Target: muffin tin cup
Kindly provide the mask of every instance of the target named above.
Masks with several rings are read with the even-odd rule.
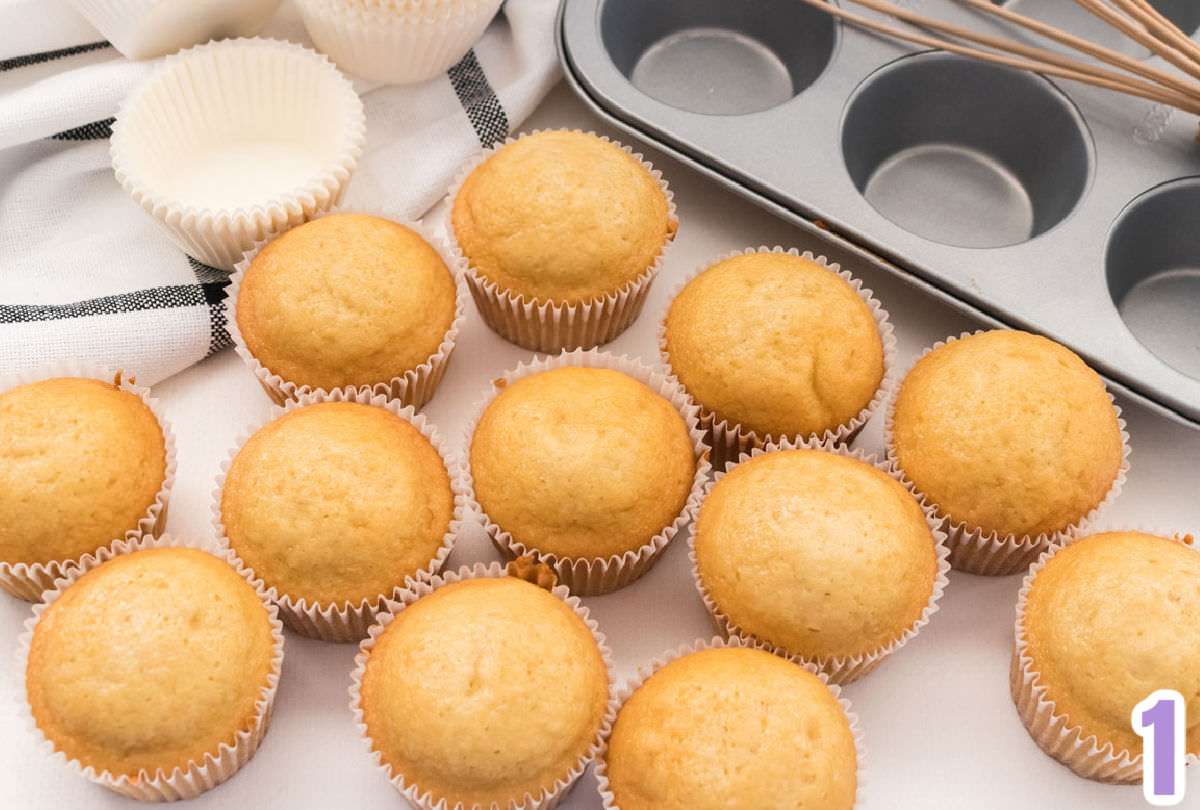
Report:
[[[1095,735],[1085,735],[1081,727],[1071,725],[1068,716],[1059,712],[1046,687],[1039,682],[1040,673],[1036,670],[1028,646],[1023,624],[1029,593],[1038,573],[1063,546],[1056,545],[1043,553],[1030,568],[1017,595],[1014,647],[1010,670],[1010,685],[1011,695],[1022,722],[1033,739],[1044,752],[1084,778],[1111,784],[1136,784],[1142,781],[1143,758],[1141,754],[1134,756],[1128,751],[1117,751],[1111,742],[1101,745]],[[1194,548],[1194,538],[1181,532],[1167,532],[1151,529],[1140,529],[1175,541]],[[1200,757],[1193,753],[1186,753],[1186,761],[1189,766],[1200,762]]]
[[[739,639],[780,656],[815,668],[824,674],[830,684],[848,684],[870,673],[885,659],[902,648],[930,621],[947,586],[950,567],[947,536],[935,511],[909,482],[905,481],[892,463],[830,441],[809,440],[803,441],[781,440],[742,453],[737,463],[726,470],[718,472],[705,488],[702,498],[707,498],[717,484],[739,464],[762,455],[783,450],[801,449],[820,450],[866,463],[884,472],[903,485],[921,507],[934,540],[937,569],[931,594],[919,618],[896,638],[865,653],[848,656],[804,656],[757,637],[739,627],[722,612],[701,580],[695,551],[694,534],[689,539],[689,556],[693,581],[719,633],[726,638]]]
[[[160,0],[70,0],[70,5],[84,17],[123,55],[131,59],[144,59],[163,55],[216,38],[235,36],[252,36],[260,31],[276,11],[281,0],[209,0],[205,3],[203,16],[197,14],[194,0],[176,2]]]
[[[1022,572],[1050,547],[1064,544],[1086,532],[1117,498],[1122,490],[1128,474],[1130,449],[1129,437],[1120,407],[1109,392],[1109,398],[1116,413],[1122,441],[1122,461],[1114,480],[1104,499],[1081,518],[1062,530],[1033,536],[1012,534],[1000,535],[998,531],[986,532],[979,528],[972,528],[948,515],[941,518],[948,538],[950,564],[954,569],[978,575],[1001,576]],[[925,349],[905,374],[892,379],[889,402],[885,412],[884,435],[887,456],[895,465],[904,483],[919,491],[909,479],[898,462],[893,437],[893,428],[896,399],[904,379],[920,359],[946,344],[988,330],[978,330],[940,341]],[[939,505],[928,500],[936,510]]]
[[[109,554],[115,554],[122,545],[146,535],[157,536],[165,530],[169,500],[177,472],[177,450],[173,430],[159,402],[150,396],[150,388],[136,384],[133,378],[98,364],[81,361],[57,361],[30,371],[14,373],[0,377],[0,393],[24,384],[57,377],[82,377],[113,383],[120,389],[136,395],[151,410],[162,430],[165,447],[165,467],[163,483],[143,516],[121,538],[115,538],[102,548]],[[0,562],[0,589],[27,601],[38,602],[74,560],[63,560],[46,563],[16,563]]]
[[[382,761],[381,755],[373,749],[360,702],[360,690],[367,659],[379,636],[400,611],[445,585],[476,578],[502,578],[510,575],[510,566],[495,562],[490,564],[478,563],[414,582],[395,599],[388,599],[360,646],[351,675],[352,683],[349,689],[350,707],[358,734],[378,767],[412,807],[418,810],[465,810],[466,806],[433,797],[432,793],[409,781]],[[579,598],[571,595],[564,585],[545,583],[539,575],[537,584],[568,605],[587,626],[597,643],[608,674],[610,699],[598,733],[588,750],[565,775],[558,779],[551,789],[542,791],[539,795],[526,794],[521,798],[511,797],[503,804],[494,801],[489,805],[473,805],[473,810],[551,810],[563,800],[590,763],[595,759],[615,720],[616,705],[611,698],[615,681],[611,652],[603,633]]]
[[[388,380],[334,389],[370,395],[381,395],[417,409],[423,407],[434,395],[447,369],[465,318],[466,287],[463,280],[465,264],[457,253],[453,252],[421,222],[371,210],[348,207],[315,214],[312,219],[339,214],[359,214],[384,218],[413,230],[437,251],[454,279],[456,287],[455,315],[437,350],[418,366]],[[255,357],[246,344],[237,321],[237,305],[241,282],[249,266],[263,248],[281,234],[274,234],[259,241],[238,261],[229,286],[230,316],[228,327],[236,351],[254,374],[270,398],[278,405],[310,395],[329,394],[328,390],[288,380],[270,370]]]
[[[748,639],[736,637],[728,638],[714,637],[710,640],[698,640],[662,654],[648,664],[638,668],[637,672],[615,693],[610,711],[614,723],[619,710],[635,691],[653,675],[672,662],[688,655],[708,649],[741,648],[765,649],[762,645]],[[867,752],[858,717],[853,711],[850,701],[843,697],[841,687],[829,679],[828,675],[812,664],[792,660],[796,664],[820,679],[834,696],[845,714],[855,742],[857,766],[857,787],[854,808],[862,808],[865,803]],[[603,737],[603,746],[596,759],[596,766],[594,770],[603,807],[607,810],[620,810],[610,785],[606,756],[611,736],[612,722]]]
[[[112,129],[111,155],[113,168],[122,187],[192,258],[227,271],[258,241],[306,221],[340,202],[363,149],[366,123],[362,103],[350,83],[326,57],[293,43],[256,38],[210,42],[172,55],[122,102]],[[176,198],[172,188],[179,170],[208,149],[246,145],[262,147],[274,142],[322,151],[320,171],[300,176],[266,200],[249,205],[200,206]],[[318,124],[337,129],[323,144],[303,143]],[[242,155],[248,169],[270,163]],[[297,89],[292,95],[274,92],[280,85]]]
[[[461,3],[407,3],[349,4],[332,0],[298,0],[297,5],[310,36],[319,50],[327,54],[344,70],[370,80],[396,84],[414,83],[438,76],[459,61],[484,32],[501,5],[500,0],[471,0]]]
[[[255,433],[288,413],[310,405],[327,402],[351,402],[381,408],[411,424],[426,438],[442,458],[454,493],[453,515],[440,546],[424,568],[412,575],[412,579],[432,577],[441,570],[461,530],[467,503],[466,488],[461,476],[461,467],[449,452],[436,428],[423,414],[381,395],[336,388],[332,393],[311,393],[273,409],[271,414],[241,433],[221,465],[213,493],[211,520],[218,543],[232,555],[261,586],[273,604],[278,608],[280,619],[290,629],[302,635],[330,642],[357,642],[364,638],[386,599],[396,599],[408,585],[408,579],[389,592],[356,602],[322,603],[293,598],[278,591],[242,560],[230,543],[222,518],[221,505],[226,477],[235,457]]]
[[[553,569],[559,581],[578,596],[592,596],[612,592],[635,581],[649,570],[677,534],[694,519],[711,468],[708,461],[708,447],[698,417],[698,409],[677,383],[633,358],[592,350],[575,350],[521,364],[504,374],[476,405],[464,434],[461,473],[470,506],[481,516],[486,531],[495,546],[505,558],[531,557]],[[673,522],[637,549],[605,557],[567,557],[540,551],[524,544],[491,520],[478,501],[471,472],[469,454],[475,430],[485,411],[504,387],[518,380],[541,372],[565,367],[582,367],[614,370],[645,384],[654,392],[673,405],[687,424],[696,457],[696,467],[690,492],[684,506]]]
[[[570,303],[533,299],[504,290],[471,267],[457,241],[452,224],[448,222],[447,230],[453,252],[467,265],[466,281],[481,317],[488,326],[505,340],[532,351],[551,354],[566,350],[593,348],[612,341],[627,329],[639,315],[652,285],[675,238],[674,232],[668,236],[653,263],[640,274],[614,291],[579,303]],[[573,131],[590,135],[619,148],[640,163],[656,180],[667,202],[669,222],[678,222],[673,193],[659,170],[629,147],[593,132]],[[532,130],[488,149],[468,162],[452,182],[448,195],[448,212],[452,212],[455,199],[466,178],[496,152],[520,139],[546,130]]]
[[[807,251],[801,252],[794,248],[760,246],[732,251],[693,269],[674,289],[658,321],[656,338],[660,356],[671,377],[678,380],[672,367],[666,340],[666,321],[671,305],[686,285],[706,270],[721,262],[741,256],[765,253],[795,256],[811,261],[837,275],[849,284],[870,309],[879,331],[882,344],[884,373],[879,386],[869,403],[851,420],[813,437],[818,441],[849,445],[884,401],[889,387],[888,383],[896,367],[897,345],[894,329],[888,313],[870,289],[863,286],[862,281],[826,258]],[[720,417],[699,403],[701,423],[708,433],[708,442],[712,449],[712,467],[719,471],[738,460],[740,455],[776,441],[805,442],[809,437],[799,435],[785,436],[761,435],[737,423]]]
[[[23,718],[28,729],[37,739],[45,752],[68,766],[70,770],[95,783],[139,801],[171,801],[193,798],[230,779],[253,757],[269,727],[284,655],[284,634],[276,610],[262,587],[232,554],[205,541],[198,544],[179,542],[167,535],[158,538],[147,536],[118,542],[67,566],[25,623],[17,648],[15,682],[23,700]],[[44,611],[72,584],[84,574],[117,556],[148,548],[183,547],[199,548],[225,561],[255,588],[269,616],[273,646],[271,668],[266,684],[261,690],[249,728],[238,731],[232,744],[221,743],[217,752],[207,752],[202,761],[195,760],[166,774],[160,769],[151,774],[143,770],[136,777],[116,776],[106,770],[99,772],[58,750],[37,725],[27,699],[25,681],[29,654],[35,628]]]

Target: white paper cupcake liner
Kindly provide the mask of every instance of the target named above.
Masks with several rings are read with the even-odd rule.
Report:
[[[305,25],[317,48],[328,55],[345,71],[374,81],[397,84],[415,83],[438,76],[457,63],[481,36],[500,7],[500,0],[476,0],[458,3],[391,4],[387,3],[358,4],[323,0],[296,0]]]
[[[448,222],[447,230],[453,252],[464,259],[468,268],[466,280],[479,312],[485,323],[505,340],[532,351],[553,354],[565,350],[593,348],[613,340],[628,328],[639,315],[652,284],[675,240],[675,233],[669,235],[651,265],[639,275],[612,292],[578,303],[562,303],[549,300],[530,299],[504,290],[471,267],[457,241],[452,222]],[[629,147],[590,131],[572,130],[577,133],[590,135],[619,148],[639,162],[657,181],[667,202],[669,222],[678,222],[673,193],[659,170]],[[448,212],[452,212],[455,200],[462,185],[470,174],[495,153],[518,140],[548,130],[532,130],[488,149],[466,164],[452,183],[448,195]]]
[[[351,85],[325,57],[294,43],[259,38],[215,41],[172,55],[122,102],[113,127],[111,157],[117,180],[131,197],[161,224],[181,248],[200,262],[230,271],[245,252],[260,240],[311,219],[316,213],[329,210],[341,200],[362,151],[365,134],[364,106]],[[301,178],[270,200],[248,206],[199,207],[174,198],[160,176],[169,173],[171,164],[189,162],[199,150],[194,143],[203,137],[211,148],[276,139],[282,144],[297,143],[316,122],[332,120],[337,128],[336,149],[317,175]],[[291,88],[292,93],[277,92],[279,87]]]
[[[587,596],[609,593],[633,582],[649,570],[679,531],[694,519],[710,469],[705,435],[698,422],[698,408],[674,381],[632,358],[594,350],[567,352],[522,363],[502,376],[476,405],[464,435],[461,473],[470,506],[480,514],[486,531],[497,549],[508,559],[529,556],[551,567],[561,583],[576,595]],[[684,506],[673,522],[640,547],[622,554],[596,558],[566,557],[540,551],[517,540],[507,531],[492,521],[477,499],[470,467],[469,452],[475,430],[486,409],[505,386],[519,379],[541,372],[564,367],[600,368],[617,371],[643,383],[674,406],[687,423],[697,461],[691,490]]]
[[[361,643],[352,674],[352,683],[349,689],[350,705],[357,731],[376,765],[412,807],[418,810],[468,810],[463,804],[434,798],[431,791],[425,790],[392,769],[373,748],[360,704],[360,689],[367,659],[379,636],[400,611],[444,585],[474,578],[501,578],[509,575],[509,568],[500,563],[478,563],[415,582],[395,600],[387,600],[386,607]],[[550,810],[560,803],[601,749],[602,740],[607,738],[615,718],[616,706],[611,699],[615,681],[611,652],[603,634],[585,606],[562,585],[547,586],[550,593],[567,604],[586,625],[595,638],[608,674],[610,698],[602,723],[591,746],[569,771],[556,781],[552,788],[535,796],[528,793],[519,799],[513,797],[506,804],[472,805],[473,810]]]
[[[359,214],[384,218],[413,230],[436,250],[454,279],[456,287],[455,315],[436,351],[418,366],[390,379],[354,386],[346,386],[342,390],[352,389],[359,394],[382,395],[419,410],[432,398],[446,371],[464,321],[466,305],[465,264],[460,255],[453,252],[422,223],[371,210],[339,207],[338,209],[313,215],[312,219],[341,214]],[[330,394],[328,390],[288,380],[268,369],[255,357],[246,344],[237,321],[237,311],[240,286],[247,270],[262,249],[274,239],[274,235],[256,242],[237,263],[228,291],[230,315],[228,328],[237,353],[249,367],[273,402],[280,404],[310,395]]]
[[[216,481],[211,508],[211,520],[218,543],[238,561],[277,607],[282,622],[297,633],[329,642],[359,642],[367,633],[386,598],[396,599],[409,582],[400,583],[390,592],[356,602],[313,603],[281,594],[241,559],[231,545],[222,519],[221,504],[226,476],[234,459],[249,438],[270,423],[299,408],[322,402],[352,402],[381,408],[413,425],[430,443],[443,459],[454,494],[453,516],[440,546],[425,568],[415,574],[415,578],[432,576],[441,570],[461,530],[467,503],[466,488],[461,477],[461,467],[447,450],[435,426],[423,415],[384,396],[350,390],[337,389],[331,393],[309,393],[281,407],[277,406],[268,417],[262,419],[240,434],[221,465]]]
[[[105,545],[109,553],[114,553],[122,542],[134,540],[144,535],[159,535],[165,529],[169,499],[175,481],[177,469],[177,452],[174,434],[159,402],[151,397],[149,388],[138,385],[131,378],[100,365],[81,361],[58,361],[29,371],[0,376],[0,393],[20,385],[58,377],[77,377],[95,379],[116,384],[118,388],[136,395],[151,411],[162,429],[165,447],[165,466],[163,483],[144,515],[119,538],[113,538]],[[0,588],[14,596],[33,602],[39,601],[44,591],[50,589],[57,578],[63,576],[64,568],[72,560],[63,560],[46,563],[0,563]]]
[[[219,37],[246,37],[256,35],[272,16],[279,4],[278,0],[205,0],[204,15],[196,14],[196,0],[70,0],[70,4],[98,30],[125,57],[137,60],[160,56]]]
[[[939,608],[939,603],[947,586],[950,567],[947,537],[934,510],[908,481],[903,479],[893,464],[830,440],[821,441],[811,438],[800,442],[788,440],[774,442],[742,454],[737,463],[717,473],[704,489],[701,505],[720,481],[741,463],[771,452],[798,449],[820,450],[864,462],[884,472],[905,487],[922,509],[934,541],[937,567],[932,592],[919,618],[894,639],[865,653],[848,656],[804,656],[755,636],[735,624],[719,607],[701,580],[695,551],[694,534],[689,538],[689,556],[693,581],[718,631],[726,638],[740,638],[782,657],[812,666],[824,673],[832,684],[848,684],[868,674],[885,659],[905,646],[929,621]]]
[[[998,531],[986,532],[979,528],[970,528],[965,522],[953,520],[949,515],[942,517],[950,551],[950,564],[956,570],[979,575],[994,576],[1010,575],[1023,571],[1052,545],[1060,545],[1086,532],[1116,499],[1122,490],[1129,470],[1130,438],[1119,405],[1105,389],[1116,413],[1122,441],[1122,460],[1116,477],[1104,499],[1084,516],[1066,528],[1052,533],[1042,533],[1035,536],[1009,534],[1001,536]],[[990,330],[977,330],[939,341],[926,349],[904,374],[893,378],[889,386],[889,402],[885,411],[884,436],[887,456],[895,465],[906,485],[912,484],[899,463],[894,444],[893,433],[896,400],[904,379],[920,359],[936,349],[960,339]],[[939,506],[930,499],[925,499],[937,510]],[[914,491],[921,492],[913,484]]]
[[[1055,546],[1041,554],[1024,579],[1017,601],[1013,655],[1010,670],[1010,685],[1011,695],[1022,722],[1035,742],[1044,752],[1084,778],[1112,784],[1133,784],[1142,781],[1143,757],[1124,750],[1118,752],[1111,742],[1101,745],[1095,735],[1085,735],[1081,726],[1071,726],[1066,714],[1060,714],[1045,685],[1039,682],[1039,674],[1029,653],[1023,624],[1029,593],[1036,577],[1049,561],[1063,546]],[[1173,540],[1194,548],[1194,539],[1188,534],[1152,529],[1136,529]],[[1187,753],[1186,765],[1195,765],[1200,759],[1195,753]],[[1081,537],[1077,536],[1068,539],[1067,545]]]
[[[701,421],[709,433],[713,468],[718,471],[737,461],[740,455],[773,441],[802,442],[812,437],[819,441],[849,445],[885,400],[891,378],[895,371],[897,359],[897,341],[889,315],[870,289],[863,286],[862,281],[823,256],[815,255],[810,251],[761,246],[732,251],[693,269],[673,290],[657,324],[656,339],[661,359],[672,378],[678,379],[672,367],[666,339],[666,321],[671,305],[686,285],[706,270],[719,263],[739,256],[767,253],[795,256],[811,261],[835,274],[848,283],[868,306],[878,329],[883,349],[883,375],[875,394],[865,407],[850,420],[816,436],[759,434],[740,424],[720,417],[700,403]]]
[[[35,605],[17,647],[15,682],[24,706],[23,719],[31,734],[35,735],[44,751],[68,766],[71,771],[95,783],[140,801],[170,801],[193,798],[228,780],[254,756],[269,726],[284,654],[284,635],[276,611],[263,590],[231,554],[208,543],[192,544],[179,542],[166,535],[160,538],[148,536],[118,543],[112,548],[101,549],[94,555],[88,555],[69,567],[40,604]],[[26,672],[34,630],[43,612],[73,583],[84,574],[116,556],[146,549],[165,547],[188,547],[199,548],[226,561],[255,588],[268,613],[272,630],[273,652],[267,683],[260,691],[250,728],[238,732],[232,745],[222,743],[216,752],[207,752],[202,761],[193,761],[168,773],[158,770],[152,774],[144,770],[133,778],[126,775],[115,776],[107,770],[99,771],[59,751],[37,726],[27,699]]]
[[[762,645],[747,639],[714,637],[710,640],[699,640],[662,654],[650,663],[639,668],[634,676],[615,693],[610,711],[614,723],[619,710],[634,692],[653,675],[669,664],[688,655],[705,650],[738,647],[765,649]],[[855,742],[857,765],[857,788],[854,806],[858,808],[864,807],[865,797],[867,753],[862,729],[849,701],[843,697],[841,687],[830,681],[827,675],[811,664],[793,661],[799,666],[819,678],[836,698],[845,715]],[[603,738],[603,746],[596,759],[595,773],[603,807],[607,810],[621,810],[612,791],[608,771],[607,754],[612,728],[611,722]]]

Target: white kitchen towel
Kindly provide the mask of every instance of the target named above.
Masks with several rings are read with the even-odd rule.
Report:
[[[184,255],[118,185],[110,169],[108,144],[113,118],[121,100],[157,63],[126,61],[60,0],[0,0],[0,374],[31,368],[52,360],[86,358],[135,375],[144,385],[156,382],[229,345],[226,275]],[[443,76],[417,85],[400,87],[354,82],[365,100],[367,141],[346,198],[347,205],[381,208],[415,219],[437,202],[464,160],[505,137],[532,111],[559,76],[552,33],[557,0],[508,0],[477,46]],[[311,44],[293,7],[287,0],[263,34]]]

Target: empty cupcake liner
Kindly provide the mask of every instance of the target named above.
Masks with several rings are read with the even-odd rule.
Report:
[[[927,624],[939,608],[939,603],[949,582],[948,575],[950,568],[947,536],[935,511],[909,482],[905,481],[892,463],[844,446],[830,439],[822,441],[811,438],[800,442],[786,440],[771,443],[742,454],[737,463],[717,473],[704,489],[701,505],[719,482],[739,464],[768,453],[796,449],[820,450],[864,462],[884,472],[904,486],[917,502],[924,513],[934,541],[937,569],[930,597],[919,618],[894,639],[865,653],[848,656],[806,656],[793,652],[743,630],[724,614],[702,582],[695,551],[694,536],[689,537],[689,556],[693,581],[717,629],[724,637],[744,639],[756,646],[788,659],[814,667],[824,673],[831,684],[848,684],[870,673],[885,659],[902,648]]]
[[[1047,687],[1039,681],[1040,675],[1029,652],[1023,623],[1029,594],[1036,577],[1054,555],[1065,546],[1056,545],[1042,553],[1024,578],[1017,600],[1013,656],[1010,668],[1010,685],[1011,695],[1021,720],[1031,737],[1044,752],[1084,778],[1112,784],[1134,784],[1142,781],[1143,757],[1124,750],[1118,751],[1111,742],[1101,745],[1095,735],[1086,735],[1080,726],[1072,726],[1067,715],[1058,713],[1056,704],[1048,693]],[[1138,529],[1195,548],[1194,539],[1189,535],[1152,529]],[[1187,753],[1186,760],[1187,765],[1195,765],[1200,759],[1195,753]],[[1067,544],[1082,538],[1076,536],[1068,540]]]
[[[172,55],[122,102],[113,129],[111,156],[116,178],[128,194],[163,226],[180,247],[200,262],[229,271],[257,241],[299,224],[336,205],[342,197],[362,151],[365,134],[364,106],[352,87],[327,58],[294,43],[256,38],[216,41]],[[336,152],[316,175],[301,178],[269,200],[247,206],[202,207],[177,199],[146,175],[147,166],[156,174],[169,173],[172,164],[186,164],[202,151],[197,142],[214,148],[244,142],[293,143],[306,127],[332,120],[337,125]]]
[[[825,257],[791,248],[761,246],[732,251],[693,269],[673,290],[658,322],[656,336],[660,356],[671,377],[678,379],[672,367],[666,339],[666,321],[671,305],[686,285],[706,270],[721,262],[741,256],[766,253],[796,256],[813,262],[837,275],[849,284],[870,309],[879,331],[883,349],[883,377],[873,397],[863,409],[849,421],[810,438],[849,445],[885,400],[889,381],[896,367],[897,357],[895,332],[888,313],[870,289],[863,286],[863,282]],[[721,417],[699,402],[701,421],[709,434],[713,468],[718,471],[738,461],[740,455],[774,441],[802,442],[811,437],[801,435],[779,436],[758,433],[740,424]]]
[[[70,0],[70,4],[97,29],[118,50],[129,59],[144,59],[163,55],[219,37],[247,37],[258,33],[272,16],[279,4],[279,0],[205,0],[204,14],[197,14],[195,0]]]
[[[361,684],[367,660],[379,636],[400,611],[444,585],[475,578],[502,578],[508,576],[513,565],[478,563],[414,582],[394,600],[387,600],[368,636],[362,640],[351,677],[352,683],[349,689],[350,707],[358,733],[376,765],[410,805],[418,810],[468,810],[463,804],[435,798],[431,792],[412,782],[383,762],[381,755],[373,747],[363,715],[360,699]],[[615,718],[616,704],[610,700],[615,680],[611,653],[604,635],[587,609],[577,597],[571,595],[565,586],[546,583],[539,577],[537,584],[568,605],[585,624],[594,636],[607,670],[610,687],[610,699],[603,720],[592,745],[567,773],[556,781],[552,789],[542,791],[540,795],[526,794],[520,798],[511,798],[504,804],[495,801],[488,805],[474,805],[472,810],[551,810],[561,802],[601,749],[602,742],[610,732]]]
[[[610,712],[613,718],[603,737],[603,745],[596,759],[595,774],[603,807],[607,810],[621,810],[612,791],[608,771],[607,754],[613,726],[620,709],[633,693],[653,675],[669,664],[690,654],[709,649],[740,648],[750,648],[768,651],[760,644],[748,639],[735,637],[729,638],[714,637],[710,640],[698,640],[662,654],[648,664],[638,668],[637,672],[614,695]],[[796,665],[816,676],[825,684],[836,699],[844,712],[855,742],[857,765],[857,788],[854,806],[858,808],[864,806],[865,798],[867,753],[863,732],[849,700],[843,697],[841,687],[830,681],[828,675],[811,664],[793,660]]]
[[[500,0],[474,0],[458,3],[347,3],[328,0],[296,0],[305,25],[317,48],[331,57],[342,69],[370,80],[396,84],[414,83],[438,76],[457,63],[482,35],[500,7]]]
[[[68,566],[41,603],[34,606],[32,616],[26,620],[17,648],[15,681],[24,706],[23,719],[31,734],[35,735],[44,751],[68,766],[71,771],[107,788],[139,801],[171,801],[193,798],[228,780],[253,757],[269,727],[284,655],[284,635],[276,611],[261,586],[232,555],[206,541],[198,544],[181,543],[164,534],[160,539],[150,536],[119,542]],[[82,575],[116,556],[146,549],[165,547],[188,547],[199,548],[226,561],[255,588],[267,611],[272,629],[273,653],[267,684],[261,689],[250,728],[237,732],[233,745],[221,743],[217,751],[206,753],[202,761],[192,761],[167,773],[160,769],[152,773],[142,770],[135,778],[125,775],[115,776],[107,770],[99,771],[59,751],[37,726],[27,699],[26,672],[34,631],[43,612]]]
[[[998,531],[986,532],[979,528],[972,528],[948,515],[940,517],[948,537],[951,565],[954,569],[978,575],[1001,576],[1022,572],[1051,546],[1064,544],[1084,533],[1116,499],[1122,490],[1129,470],[1130,438],[1119,406],[1111,394],[1106,391],[1116,413],[1122,441],[1122,461],[1116,477],[1104,499],[1084,516],[1064,529],[1051,533],[1042,533],[1036,536],[1011,534],[1001,535]],[[893,438],[895,405],[903,380],[920,359],[936,349],[960,339],[990,330],[977,330],[939,341],[927,348],[905,373],[892,379],[889,388],[889,402],[885,412],[884,435],[887,456],[895,465],[904,483],[920,493],[899,464]],[[937,504],[922,496],[939,512]]]
[[[565,350],[593,348],[613,340],[628,328],[639,315],[651,287],[675,238],[674,233],[668,236],[652,265],[639,275],[612,292],[578,303],[566,303],[528,298],[502,289],[473,268],[458,243],[452,224],[448,222],[447,232],[455,255],[462,257],[467,266],[466,281],[483,321],[505,340],[532,351],[552,354]],[[657,181],[667,201],[669,222],[677,222],[674,196],[661,172],[628,146],[590,131],[572,130],[577,133],[591,135],[617,147],[638,161]],[[532,130],[486,150],[465,165],[451,185],[448,195],[448,212],[452,210],[458,192],[468,176],[494,154],[515,141],[548,130]]]
[[[143,516],[119,538],[114,538],[105,546],[109,554],[115,553],[122,543],[135,540],[145,535],[160,535],[165,528],[169,498],[175,482],[177,467],[177,452],[174,434],[159,402],[150,396],[150,389],[136,384],[133,378],[98,364],[81,361],[58,361],[29,371],[0,376],[0,392],[25,384],[58,377],[77,377],[95,379],[110,383],[139,397],[155,416],[163,432],[166,453],[163,484]],[[43,592],[52,587],[56,579],[64,575],[65,567],[75,561],[63,560],[46,563],[13,563],[0,562],[0,588],[14,596],[33,602],[41,601]]]
[[[252,435],[284,415],[300,408],[323,402],[351,402],[381,408],[413,425],[430,443],[443,459],[454,494],[454,512],[441,545],[423,570],[414,573],[414,578],[429,577],[440,571],[453,547],[462,526],[467,501],[460,466],[453,459],[435,426],[422,414],[416,413],[413,408],[382,396],[354,390],[336,389],[330,393],[310,393],[273,409],[271,414],[240,434],[220,466],[211,504],[211,520],[217,540],[261,586],[271,602],[277,606],[282,622],[297,633],[329,642],[358,642],[366,635],[386,598],[396,599],[409,582],[400,583],[390,592],[357,602],[313,603],[282,594],[242,560],[230,543],[222,518],[221,505],[226,476],[234,459]]]
[[[469,504],[482,518],[484,527],[496,548],[508,559],[529,556],[551,567],[561,583],[576,595],[587,596],[609,593],[633,582],[649,570],[679,531],[694,519],[710,469],[705,435],[698,422],[698,409],[674,381],[632,358],[598,351],[576,350],[523,363],[503,375],[476,405],[464,435],[463,453],[460,459],[462,480],[465,484]],[[687,423],[697,460],[691,491],[683,508],[672,523],[637,549],[617,555],[593,558],[566,557],[542,552],[519,541],[490,518],[477,499],[470,467],[469,453],[474,432],[486,409],[505,386],[519,379],[545,371],[565,367],[578,367],[608,369],[620,372],[643,383],[674,406]]]
[[[390,379],[341,389],[369,395],[381,395],[419,409],[432,398],[446,371],[465,317],[466,288],[464,282],[465,264],[459,255],[449,250],[444,242],[433,235],[422,223],[370,210],[340,208],[314,215],[312,219],[341,214],[361,214],[383,218],[412,229],[437,251],[455,280],[456,290],[455,315],[437,350],[418,366]],[[260,251],[278,235],[259,240],[237,263],[228,291],[231,311],[228,327],[236,352],[250,368],[270,398],[278,405],[310,395],[329,394],[328,390],[288,380],[270,370],[256,358],[246,344],[237,321],[237,308],[240,286],[247,270]]]

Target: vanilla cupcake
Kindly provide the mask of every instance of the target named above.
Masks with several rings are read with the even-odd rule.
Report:
[[[505,576],[500,566],[478,567],[427,583],[417,583],[373,629],[359,654],[351,703],[371,751],[394,785],[414,807],[518,808],[525,810],[549,806],[573,784],[599,748],[600,733],[607,730],[610,681],[603,641],[580,604],[558,586],[551,592],[521,579]]]
[[[461,313],[452,262],[414,228],[378,217],[355,214],[336,214],[319,218],[282,234],[240,264],[234,290],[237,348],[278,403],[311,392],[346,387],[383,394],[419,408],[432,396],[451,354]]]
[[[886,427],[888,451],[903,473],[949,524],[952,565],[972,573],[1007,574],[1023,569],[1051,544],[1071,537],[1119,493],[1127,467],[1123,422],[1100,377],[1069,349],[1042,337],[1019,331],[992,331],[973,334],[938,345],[917,362],[897,390]]]
[[[21,383],[0,394],[0,585],[14,595],[36,601],[61,573],[64,565],[123,539],[161,531],[170,483],[174,476],[174,447],[166,430],[153,411],[146,391],[116,377],[118,384],[88,377],[59,377]]]
[[[1200,556],[1189,537],[1169,538],[1137,532],[1108,532],[1087,537],[1044,556],[1029,573],[1019,598],[1011,686],[1020,716],[1039,747],[1082,776],[1107,782],[1130,783],[1142,780],[1143,742],[1129,720],[1135,707],[1157,689],[1173,689],[1185,698],[1186,712],[1184,735],[1188,761],[1195,762],[1200,750],[1200,592]]]
[[[930,527],[931,518],[907,488],[886,471],[861,458],[820,448],[790,448],[753,455],[716,481],[702,503],[691,538],[696,580],[708,607],[724,631],[754,640],[781,654],[810,662],[824,670],[833,682],[842,683],[861,677],[904,643],[927,622],[946,584],[944,536]]]
[[[627,149],[591,134],[562,130],[537,132],[517,139],[486,155],[452,190],[450,222],[453,239],[469,265],[468,283],[485,322],[504,338],[531,350],[547,352],[599,345],[615,338],[635,319],[676,230],[673,202],[660,175]]]
[[[882,382],[894,348],[891,326],[878,302],[851,276],[812,254],[764,248],[737,253],[710,266],[688,281],[674,296],[660,329],[659,344],[664,363],[699,405],[710,432],[717,470],[767,441],[782,439],[801,441],[810,437],[848,443],[882,400]]]

